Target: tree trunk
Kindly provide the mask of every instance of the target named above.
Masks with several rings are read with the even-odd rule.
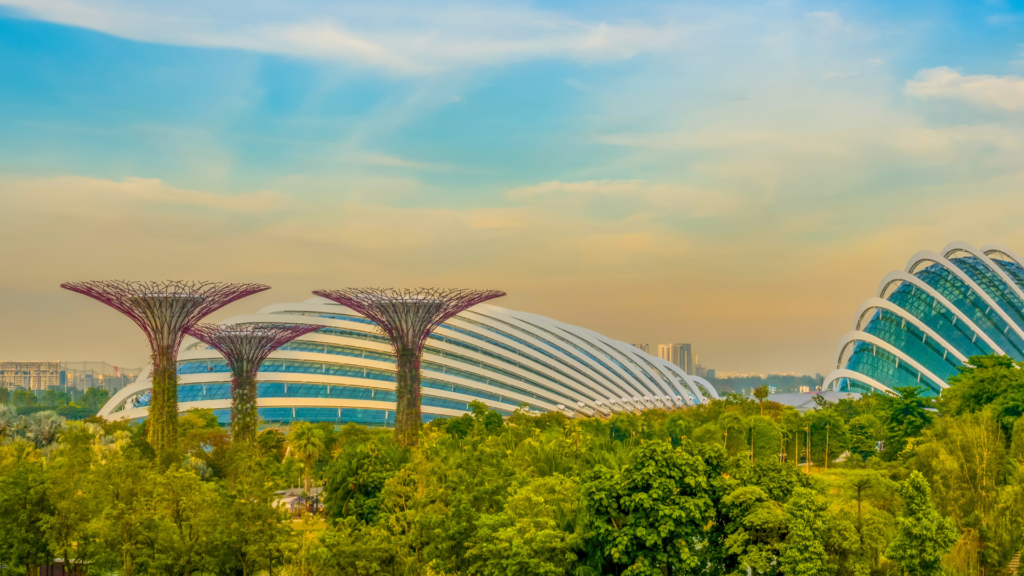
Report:
[[[811,474],[811,440],[810,429],[809,427],[805,429],[806,439],[806,454],[807,474]]]
[[[310,473],[311,465],[311,458],[307,457],[305,460],[304,470],[305,468],[304,481],[304,491],[306,494],[310,494],[311,486],[311,477]]]
[[[861,504],[862,498],[861,494],[862,488],[858,487],[857,505],[858,521],[858,531],[860,544],[863,549],[864,543],[862,515]]]
[[[826,438],[825,461],[825,470],[829,469],[828,468],[829,458],[829,443],[830,425],[826,425]]]
[[[396,384],[397,404],[395,426],[395,439],[399,444],[407,446],[415,446],[418,442],[421,420],[420,367],[419,356],[411,349],[398,350],[396,357]]]
[[[168,348],[157,348],[152,355],[152,389],[148,423],[148,440],[161,461],[174,451],[177,441],[177,422],[178,418],[177,401],[177,369],[176,351]]]
[[[231,387],[232,402],[231,415],[231,432],[232,442],[238,442],[251,447],[255,442],[259,419],[257,407],[257,382],[254,375],[245,372],[233,376]]]

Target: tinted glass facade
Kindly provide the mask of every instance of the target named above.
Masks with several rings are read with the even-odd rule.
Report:
[[[826,378],[826,387],[843,391],[893,393],[894,387],[918,387],[925,396],[939,395],[947,381],[970,356],[998,353],[1024,361],[1024,269],[1012,251],[996,245],[977,249],[960,241],[949,245],[940,252],[921,252],[913,257],[904,271],[890,274],[884,282],[878,298],[870,300],[861,307],[854,330],[840,342],[835,371]]]
[[[436,330],[425,347],[422,362],[422,409],[425,420],[464,414],[472,401],[482,401],[507,416],[522,405],[535,412],[560,410],[568,415],[607,416],[617,411],[692,405],[718,397],[708,382],[682,372],[679,368],[628,345],[577,327],[534,315],[483,304],[463,312]],[[287,424],[298,420],[390,426],[394,422],[395,390],[394,357],[390,345],[371,321],[344,307],[317,297],[302,303],[269,306],[255,314],[226,320],[227,324],[266,322],[322,324],[326,327],[281,347],[264,362],[258,376],[259,413],[267,425]],[[186,342],[178,358],[180,409],[211,408],[226,423],[230,416],[230,369],[219,353],[198,342]],[[149,404],[148,372],[140,380],[112,399],[100,413],[109,418],[144,418]]]

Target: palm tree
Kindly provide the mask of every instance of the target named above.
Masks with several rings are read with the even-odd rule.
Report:
[[[760,409],[760,416],[764,416],[764,404],[769,395],[769,388],[767,385],[763,385],[758,387],[753,390],[753,396],[757,399]]]
[[[304,463],[304,489],[307,494],[311,491],[311,481],[310,472],[312,461],[319,457],[324,448],[324,431],[308,422],[300,422],[293,427],[289,435],[289,442],[291,449],[297,457],[302,459]]]
[[[24,429],[25,437],[36,445],[37,448],[42,448],[56,442],[66,423],[66,418],[59,416],[56,412],[50,411],[44,411],[27,416],[24,420],[22,425]]]
[[[19,419],[16,407],[0,404],[0,445],[8,438],[12,437],[17,429],[19,423]]]

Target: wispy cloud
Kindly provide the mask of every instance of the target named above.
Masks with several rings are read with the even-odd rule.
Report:
[[[632,180],[597,180],[570,182],[552,181],[512,189],[507,194],[510,199],[527,201],[534,204],[551,199],[565,199],[578,204],[591,199],[609,198],[627,201],[632,210],[624,210],[624,215],[651,210],[689,218],[703,218],[725,214],[740,207],[740,200],[733,194],[726,191],[676,184],[658,184],[636,179]]]
[[[436,3],[381,4],[377,3],[263,2],[229,6],[198,1],[136,3],[123,0],[101,0],[89,3],[72,0],[0,0],[0,4],[16,9],[27,17],[93,30],[138,41],[187,46],[236,49],[337,61],[404,74],[425,74],[447,70],[535,59],[562,58],[585,62],[626,59],[640,53],[663,49],[684,32],[676,25],[623,22],[586,21],[525,7],[502,7],[472,4]]]
[[[920,98],[937,98],[961,101],[982,108],[1015,111],[1024,110],[1024,78],[1013,76],[976,75],[964,76],[949,67],[939,67],[920,71],[913,80],[906,81],[906,92],[912,96]]]
[[[1,176],[0,186],[6,190],[7,200],[23,209],[42,207],[51,212],[83,217],[109,216],[119,218],[137,209],[156,210],[178,207],[210,209],[227,213],[251,214],[279,209],[287,204],[287,197],[277,192],[263,191],[231,195],[179,188],[167,184],[158,179],[128,177],[118,181],[79,176],[66,176],[51,178],[23,178]]]

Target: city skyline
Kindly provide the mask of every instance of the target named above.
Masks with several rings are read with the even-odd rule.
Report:
[[[725,371],[827,373],[833,366],[838,339],[853,327],[857,305],[877,293],[878,280],[921,247],[960,241],[1024,249],[1021,150],[1024,146],[1021,14],[1008,4],[912,3],[612,3],[437,5],[261,1],[243,10],[220,4],[0,0],[0,212],[8,216],[0,230],[0,255],[12,272],[0,279],[0,360],[99,358],[116,365],[144,365],[147,345],[128,322],[58,289],[63,281],[109,278],[264,282],[275,289],[210,316],[212,323],[279,301],[301,301],[318,287],[331,285],[496,286],[508,292],[506,304],[628,342],[692,342],[703,365]],[[389,234],[370,224],[385,221]]]

